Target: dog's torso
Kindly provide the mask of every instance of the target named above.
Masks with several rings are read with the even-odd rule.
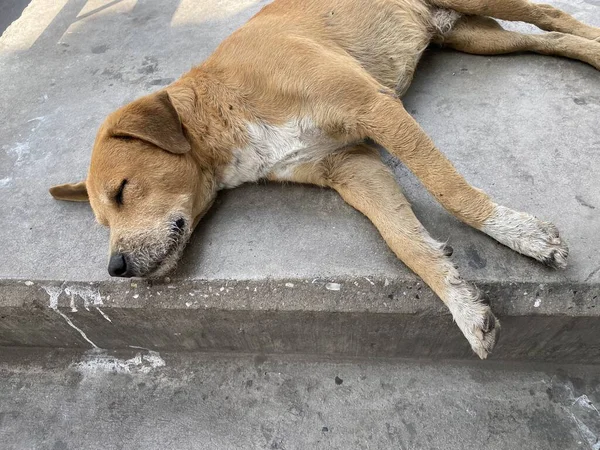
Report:
[[[355,65],[366,70],[373,80],[401,96],[408,88],[421,55],[431,41],[449,31],[460,15],[455,12],[431,6],[422,0],[339,0],[326,2],[319,0],[279,0],[266,7],[223,43],[202,67],[220,73],[226,73],[231,84],[243,91],[252,112],[243,124],[246,134],[243,145],[231,149],[230,164],[223,168],[218,184],[220,188],[230,188],[267,177],[282,179],[299,164],[323,159],[327,155],[352,143],[336,139],[330,132],[321,129],[313,118],[313,111],[303,108],[303,97],[309,92],[317,92],[324,96],[326,88],[315,88],[324,72],[335,76],[336,65]],[[306,77],[312,65],[314,70],[315,78]],[[340,84],[349,82],[341,79]]]

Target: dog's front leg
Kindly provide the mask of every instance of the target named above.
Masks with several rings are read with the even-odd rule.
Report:
[[[333,154],[318,162],[303,164],[291,170],[277,171],[270,179],[314,184],[334,188],[345,201],[368,217],[377,228],[391,249],[406,265],[421,277],[444,302],[451,312],[455,321],[469,342],[474,352],[482,358],[486,358],[496,341],[500,324],[493,314],[488,303],[481,298],[477,289],[463,280],[449,258],[449,248],[433,239],[417,219],[389,169],[382,162],[377,151],[364,145],[360,145],[348,150]]]
[[[493,202],[487,194],[469,184],[458,172],[451,163],[435,146],[431,140],[404,108],[401,101],[381,93],[367,108],[360,122],[363,134],[375,140],[403,162],[419,179],[434,197],[448,210],[462,221],[484,232],[498,241],[514,250],[555,268],[565,268],[568,248],[553,224],[539,220],[530,214],[516,211]]]

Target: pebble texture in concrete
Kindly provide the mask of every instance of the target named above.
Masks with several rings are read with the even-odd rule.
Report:
[[[20,351],[3,351],[0,355],[0,436],[3,450],[56,449],[70,450],[165,449],[271,449],[302,450],[313,449],[482,450],[597,450],[600,436],[600,392],[597,368],[577,366],[527,366],[501,364],[468,364],[397,361],[324,360],[254,356],[223,357],[218,355],[160,354],[140,349],[115,354]]]

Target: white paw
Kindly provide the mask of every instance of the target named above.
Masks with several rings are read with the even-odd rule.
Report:
[[[488,355],[492,350],[499,336],[500,325],[499,321],[492,312],[488,301],[482,299],[478,290],[473,286],[458,278],[450,282],[450,289],[447,303],[455,321],[462,332],[470,344],[474,352],[482,359],[486,359]]]
[[[566,260],[569,252],[567,244],[561,240],[558,230],[552,223],[542,221],[529,214],[515,211],[500,205],[496,205],[494,213],[483,225],[482,231],[513,250],[536,259],[541,262],[553,268],[566,268]]]

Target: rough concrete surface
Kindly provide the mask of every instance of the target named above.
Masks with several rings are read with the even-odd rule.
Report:
[[[241,282],[196,281],[167,284],[154,284],[138,281],[110,285],[111,290],[101,284],[29,282],[16,286],[4,285],[0,295],[0,346],[44,346],[116,349],[134,345],[159,350],[210,351],[236,351],[278,353],[301,353],[357,356],[418,357],[474,357],[470,348],[442,303],[418,281],[405,283],[387,279],[359,278],[334,284],[323,279]],[[510,292],[517,301],[497,304],[495,309],[502,319],[502,336],[492,356],[496,359],[537,360],[589,363],[600,363],[599,321],[597,308],[591,308],[583,300],[588,293],[571,291],[569,286],[516,285],[499,287],[489,286],[485,293],[490,297]]]
[[[190,354],[161,354],[140,349],[116,353],[75,353],[60,351],[4,350],[0,354],[0,438],[3,450],[180,449],[279,449],[294,450],[328,449],[463,450],[597,450],[600,446],[600,381],[597,367],[499,364],[488,365],[402,361],[325,360],[304,357],[226,356]]]
[[[218,348],[219,341],[179,340],[176,333],[192,333],[181,317],[206,320],[208,329],[218,316],[236,330],[264,310],[281,333],[264,332],[265,348],[304,351],[305,330],[326,333],[330,316],[341,317],[341,323],[358,329],[361,345],[346,347],[334,339],[322,345],[348,354],[371,347],[368,335],[382,321],[400,320],[388,339],[404,339],[403,348],[423,348],[425,354],[448,350],[440,342],[461,342],[453,354],[469,352],[441,306],[426,288],[416,293],[420,281],[390,252],[371,224],[330,191],[304,186],[250,185],[222,194],[213,210],[198,228],[178,270],[161,287],[109,280],[106,270],[107,230],[97,226],[87,205],[53,201],[47,192],[48,186],[84,178],[95,133],[105,116],[120,105],[167,84],[207,56],[229,34],[268,2],[248,0],[161,1],[34,0],[0,38],[0,119],[0,196],[3,202],[0,217],[0,344],[90,346],[81,332],[93,342],[120,347],[135,342],[158,345],[171,329],[169,348]],[[432,50],[426,54],[404,103],[467,179],[507,206],[530,212],[555,223],[572,248],[567,271],[552,272],[459,223],[437,205],[412,176],[396,162],[389,159],[417,214],[435,238],[449,241],[462,274],[486,291],[503,319],[505,343],[519,346],[513,356],[545,358],[564,354],[580,360],[600,360],[600,336],[593,331],[598,319],[600,270],[600,191],[596,175],[600,172],[600,73],[584,63],[536,55],[484,57]],[[600,26],[600,6],[594,1],[554,2],[583,21]],[[254,336],[256,346],[245,342],[220,348],[256,350],[262,341]],[[300,319],[306,327],[286,337],[285,332]],[[354,343],[354,336],[341,326],[338,337]],[[187,313],[188,309],[217,311],[215,316]],[[340,283],[341,290],[326,289],[327,283]],[[96,308],[108,307],[109,322]],[[238,310],[238,318],[217,312]],[[131,334],[118,340],[119,330],[126,334],[130,323]],[[528,25],[510,25],[528,31]],[[423,345],[415,345],[424,332]],[[236,334],[220,340],[232,342]],[[274,312],[289,311],[287,318]]]

